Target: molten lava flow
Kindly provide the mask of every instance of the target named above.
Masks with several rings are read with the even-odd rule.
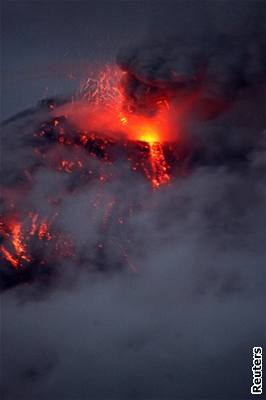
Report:
[[[34,257],[29,250],[34,239],[39,241],[39,244],[44,241],[43,245],[48,244],[51,240],[52,244],[51,250],[55,250],[56,254],[65,257],[72,255],[74,251],[71,241],[67,238],[57,233],[51,234],[49,228],[50,223],[47,219],[43,220],[39,220],[39,214],[30,212],[27,219],[22,223],[17,220],[6,221],[6,223],[1,225],[1,234],[5,239],[5,245],[0,245],[0,250],[4,259],[12,265],[16,270],[34,261]]]
[[[149,158],[151,169],[150,171],[144,168],[146,175],[150,180],[153,188],[158,188],[160,185],[168,183],[170,181],[169,168],[164,155],[163,148],[161,141],[160,128],[165,128],[165,119],[162,118],[162,114],[160,112],[157,117],[151,118],[147,118],[135,116],[133,118],[129,116],[130,117],[122,116],[120,119],[122,125],[127,128],[133,137],[142,142],[146,143],[148,147]]]
[[[30,260],[29,256],[26,253],[26,246],[23,242],[23,236],[21,230],[21,224],[16,222],[12,228],[12,236],[13,234],[12,243],[14,248],[19,259],[25,260],[25,261],[29,262]]]
[[[162,146],[159,142],[148,142],[149,147],[150,151],[150,157],[152,169],[152,175],[151,179],[152,185],[154,188],[158,188],[161,184],[165,184],[169,182],[170,178],[169,174],[168,173],[168,168],[164,155],[163,151]]]
[[[13,267],[17,269],[19,265],[19,260],[15,257],[3,246],[0,247],[2,253],[4,257]]]
[[[27,253],[27,247],[24,241],[24,237],[22,232],[21,225],[18,221],[14,222],[14,221],[10,224],[9,231],[6,235],[11,238],[10,239],[10,244],[13,249],[14,255],[2,245],[0,249],[5,259],[11,263],[14,268],[18,268],[20,263],[24,261],[25,262],[30,262],[31,260],[30,256]]]

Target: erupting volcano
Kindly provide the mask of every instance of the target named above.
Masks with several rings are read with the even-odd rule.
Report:
[[[185,93],[181,88],[182,96],[175,98],[175,91],[165,88],[155,88],[145,84],[131,94],[130,89],[134,80],[130,73],[115,66],[108,65],[102,70],[92,72],[86,80],[82,81],[78,93],[69,101],[50,99],[40,103],[40,117],[34,126],[34,130],[19,139],[25,141],[30,161],[28,167],[18,168],[16,181],[18,182],[16,190],[11,190],[7,185],[3,195],[4,213],[1,231],[2,243],[0,248],[5,268],[13,267],[15,271],[23,271],[41,265],[45,268],[66,258],[77,259],[76,263],[81,266],[80,252],[76,251],[75,238],[71,237],[64,223],[65,218],[62,206],[65,193],[78,193],[85,186],[94,187],[88,199],[89,210],[83,217],[89,225],[98,218],[96,230],[100,230],[100,239],[91,245],[96,251],[96,264],[104,269],[104,251],[108,246],[115,247],[121,258],[115,265],[127,264],[132,270],[129,252],[131,240],[128,236],[131,218],[137,209],[149,206],[150,200],[135,199],[128,195],[125,203],[120,193],[114,193],[111,197],[109,187],[121,179],[138,179],[154,199],[162,186],[167,186],[178,175],[182,175],[187,166],[190,155],[179,129],[179,120],[181,113],[187,111],[199,98],[199,89],[191,88]],[[38,174],[51,176],[54,186],[61,185],[63,190],[55,193],[50,183],[52,195],[43,193],[42,208],[36,202],[32,205],[33,189],[39,180]],[[6,140],[11,140],[10,135]]]
[[[81,88],[74,101],[61,104],[54,100],[48,100],[42,103],[42,107],[48,107],[48,116],[36,126],[33,133],[27,139],[31,146],[35,165],[20,172],[22,182],[21,189],[14,193],[6,191],[4,195],[5,213],[2,219],[1,228],[2,243],[0,249],[6,265],[11,266],[17,271],[24,271],[37,265],[49,266],[51,262],[55,263],[58,258],[76,257],[74,241],[66,232],[61,232],[57,225],[60,220],[60,199],[63,194],[58,193],[58,198],[47,197],[46,201],[50,210],[47,214],[36,206],[32,208],[28,205],[27,194],[31,189],[37,169],[41,167],[54,172],[55,176],[59,174],[74,174],[80,183],[84,181],[98,182],[95,197],[90,204],[97,209],[101,209],[102,217],[103,235],[113,215],[117,214],[120,202],[115,198],[105,200],[102,193],[102,185],[112,181],[114,174],[119,173],[116,165],[121,157],[126,159],[132,174],[144,175],[154,190],[170,182],[170,165],[169,160],[173,158],[173,152],[166,139],[170,137],[170,107],[167,98],[150,96],[150,105],[141,112],[137,112],[125,94],[122,83],[125,73],[116,67],[108,66],[102,71],[96,73],[81,84]],[[134,210],[133,202],[128,201],[126,215],[118,215],[117,225],[126,227],[126,221]],[[116,245],[128,265],[133,268],[128,257],[127,249],[128,245],[119,241]],[[92,168],[91,160],[100,160],[99,169]],[[101,253],[104,246],[102,240],[94,245]]]

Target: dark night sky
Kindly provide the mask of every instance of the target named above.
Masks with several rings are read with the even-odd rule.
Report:
[[[79,87],[79,75],[75,81],[68,80],[67,75],[71,69],[74,73],[85,68],[87,64],[93,61],[107,61],[113,59],[121,45],[130,41],[140,34],[147,20],[147,5],[142,5],[138,7],[133,3],[101,1],[94,2],[78,1],[49,1],[45,2],[37,1],[4,2],[3,13],[2,39],[4,64],[3,65],[3,87],[5,94],[3,101],[3,117],[4,117],[33,104],[42,97],[71,92]],[[136,32],[136,21],[138,21],[138,28]]]
[[[203,31],[213,26],[216,31],[224,32],[243,31],[247,32],[256,29],[260,29],[263,16],[257,2],[241,1],[230,2],[230,7],[223,1],[214,2],[202,1],[198,2],[188,1],[101,1],[62,1],[2,1],[2,12],[1,40],[2,50],[2,119],[6,118],[19,111],[36,103],[40,98],[65,93],[69,94],[78,89],[80,80],[87,72],[88,66],[91,62],[114,61],[118,50],[122,47],[137,43],[147,36],[154,37],[163,37],[170,32],[181,32],[184,37],[189,36],[191,32]],[[75,79],[69,79],[70,72],[74,75]]]
[[[4,96],[2,113],[3,117],[9,116],[18,111],[33,104],[42,97],[71,92],[78,88],[80,78],[89,63],[114,60],[117,52],[122,45],[126,45],[142,36],[149,26],[151,20],[158,17],[161,7],[154,2],[110,1],[4,1],[3,6],[2,21],[3,71],[2,75]],[[66,77],[70,70],[76,75],[76,80],[72,81]]]
[[[42,98],[75,93],[92,64],[114,62],[120,49],[135,47],[136,63],[129,59],[128,65],[144,79],[159,59],[160,66],[189,69],[193,53],[187,44],[192,36],[198,50],[205,49],[205,41],[216,36],[240,37],[239,46],[222,48],[222,56],[215,47],[210,56],[212,64],[210,90],[218,89],[235,98],[235,106],[212,120],[188,120],[187,131],[191,136],[191,154],[197,151],[197,142],[203,145],[188,175],[173,177],[171,184],[153,194],[140,176],[132,174],[122,158],[117,168],[121,174],[103,187],[103,197],[107,202],[117,195],[121,213],[127,207],[127,201],[143,201],[143,205],[130,220],[128,233],[132,241],[130,256],[139,269],[135,276],[126,270],[105,276],[96,272],[93,257],[102,221],[100,211],[94,215],[89,205],[97,191],[97,185],[81,183],[77,191],[71,190],[80,181],[73,175],[60,174],[36,161],[28,135],[43,118],[50,118],[49,111],[38,109],[2,125],[2,140],[4,159],[2,172],[5,194],[19,187],[23,170],[32,170],[33,178],[21,208],[25,214],[28,206],[50,211],[47,198],[60,198],[59,228],[73,237],[81,265],[74,261],[60,261],[59,278],[49,287],[34,285],[17,286],[4,291],[2,305],[4,373],[3,387],[6,400],[134,400],[230,400],[247,400],[250,392],[252,347],[264,342],[265,294],[265,152],[265,64],[256,46],[264,32],[264,1],[2,1],[2,120],[33,106]],[[105,261],[114,266],[119,258],[113,247],[106,247]],[[185,42],[171,59],[167,50],[178,36]],[[88,165],[97,170],[102,168],[102,161],[87,158]],[[153,46],[156,41],[163,43],[155,51]],[[241,52],[248,42],[250,53]],[[116,233],[115,226],[111,226],[109,234]],[[45,151],[54,151],[49,142]],[[88,224],[84,216],[92,217]],[[152,44],[143,48],[143,42]],[[232,91],[226,92],[228,83]]]

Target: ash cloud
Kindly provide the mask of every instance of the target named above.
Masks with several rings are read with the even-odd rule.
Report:
[[[19,209],[26,220],[27,209],[38,209],[44,217],[59,209],[60,213],[55,223],[59,231],[73,238],[76,251],[73,258],[54,259],[47,269],[33,265],[33,275],[16,280],[6,265],[2,270],[2,351],[4,367],[2,385],[4,399],[127,399],[170,399],[175,398],[244,399],[250,391],[252,346],[264,344],[265,256],[265,121],[265,90],[259,55],[243,64],[239,61],[248,48],[261,46],[255,38],[251,47],[241,38],[245,46],[235,55],[222,46],[221,74],[208,81],[216,97],[235,97],[235,106],[210,119],[185,118],[183,124],[187,139],[178,145],[184,146],[186,155],[173,165],[171,185],[152,192],[143,176],[132,172],[122,154],[113,166],[106,164],[101,158],[89,156],[85,150],[80,153],[86,171],[107,172],[112,178],[103,185],[77,171],[70,174],[59,173],[34,154],[35,143],[33,135],[42,123],[50,120],[51,116],[44,103],[39,109],[13,119],[2,126],[2,165],[3,199],[1,211],[6,212],[5,203],[8,198],[23,198]],[[153,47],[141,47],[133,52],[137,65],[125,58],[134,79],[132,97],[140,105],[142,93],[139,97],[134,85],[154,87],[154,91],[172,88],[173,77],[166,81],[170,54],[180,55],[167,38],[166,47],[170,46],[170,53],[161,46],[162,68],[151,73],[155,58]],[[194,85],[194,72],[189,45],[183,47],[182,59],[174,59],[175,71],[186,74],[174,82],[177,87]],[[50,161],[58,151],[67,159],[75,151],[59,145],[51,140],[44,143],[41,150]],[[201,40],[193,38],[196,54],[207,54]],[[107,223],[103,229],[104,210],[115,198]],[[246,80],[245,89],[239,82],[236,69]],[[237,32],[226,32],[226,36],[241,34],[243,27],[240,23]],[[50,256],[47,248],[36,248],[37,252]],[[255,65],[254,73],[250,73],[246,65]],[[31,179],[26,176],[24,170],[31,170]],[[231,56],[236,61],[230,71]],[[226,88],[228,84],[233,93],[229,95]],[[123,218],[124,224],[116,224],[119,218]],[[219,55],[210,62],[217,63]],[[214,9],[209,8],[212,19]],[[141,53],[145,61],[141,66]]]
[[[247,90],[251,88],[259,90],[261,85],[265,82],[265,59],[266,55],[264,19],[265,21],[265,8],[262,3],[256,2],[248,7],[245,1],[241,12],[234,2],[231,9],[222,2],[206,9],[209,15],[208,23],[202,21],[202,14],[205,8],[194,6],[195,15],[198,11],[198,20],[195,24],[193,13],[177,22],[174,28],[166,21],[164,27],[162,21],[155,29],[155,23],[152,32],[145,42],[135,47],[125,49],[120,51],[117,58],[118,65],[126,72],[123,83],[125,92],[132,102],[132,108],[138,112],[155,112],[149,108],[151,94],[157,97],[167,97],[172,100],[176,99],[178,108],[178,99],[200,90],[199,100],[194,111],[201,114],[207,106],[211,109],[204,117],[212,118],[217,113],[225,108],[226,104],[233,102]],[[220,28],[224,24],[223,30],[213,26],[214,21],[218,14]],[[211,113],[212,109],[217,112]]]
[[[159,39],[154,43],[144,45],[120,54],[118,58],[118,63],[129,75],[128,90],[132,89],[134,78],[136,82],[136,96],[138,98],[137,83],[160,89],[176,90],[181,89],[192,89],[201,84],[206,96],[223,98],[234,97],[242,88],[261,83],[265,73],[265,53],[264,42],[261,37],[231,37],[226,35],[215,37],[206,33],[204,38],[194,37],[185,38],[177,37]],[[200,39],[205,44],[201,47],[197,46]]]

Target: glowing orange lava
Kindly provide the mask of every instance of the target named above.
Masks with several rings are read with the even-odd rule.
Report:
[[[13,248],[15,255],[12,255],[11,251],[7,250],[4,246],[1,246],[1,250],[5,258],[11,263],[13,267],[18,268],[20,262],[23,261],[29,262],[31,261],[30,257],[27,253],[27,247],[25,243],[24,242],[24,237],[21,228],[21,224],[18,222],[13,222],[10,226],[10,233],[7,234],[11,237],[11,244]]]
[[[12,266],[17,269],[19,265],[19,260],[15,257],[3,246],[0,247],[2,248],[0,248],[3,255],[6,260],[11,263]]]
[[[1,228],[1,233],[6,239],[6,245],[1,245],[0,248],[2,255],[16,270],[31,262],[34,261],[34,257],[30,254],[29,249],[31,246],[31,241],[34,237],[45,244],[53,240],[53,247],[57,255],[66,256],[72,255],[74,251],[71,240],[57,233],[52,235],[49,230],[51,221],[45,219],[41,221],[38,214],[30,212],[23,223],[19,222],[18,219],[5,222]]]
[[[161,144],[158,142],[149,142],[150,153],[150,157],[152,169],[152,175],[151,179],[152,185],[155,188],[159,187],[161,184],[165,184],[169,182],[170,178],[169,174],[168,173],[168,166],[166,162]]]
[[[145,171],[146,176],[149,178],[154,189],[170,181],[169,167],[165,158],[163,148],[163,143],[171,138],[171,133],[171,113],[170,106],[167,99],[161,98],[156,101],[156,112],[153,111],[151,115],[137,113],[132,111],[121,86],[121,81],[125,73],[113,66],[109,65],[96,76],[87,79],[81,86],[81,100],[65,108],[61,108],[60,113],[65,115],[76,124],[81,131],[85,132],[81,137],[81,141],[85,146],[89,138],[86,132],[94,134],[120,139],[125,138],[131,141],[145,142],[149,148],[150,172]],[[64,161],[61,166],[66,172],[70,172],[72,167]]]
[[[157,116],[152,119],[152,118],[133,116],[122,116],[120,119],[122,125],[126,128],[128,128],[130,133],[135,139],[146,143],[149,149],[149,157],[151,168],[151,173],[145,171],[147,176],[150,180],[153,188],[157,188],[161,185],[170,182],[169,167],[165,158],[162,145],[161,138],[162,133],[160,129],[161,128],[166,126],[165,120],[165,116],[159,112]]]

